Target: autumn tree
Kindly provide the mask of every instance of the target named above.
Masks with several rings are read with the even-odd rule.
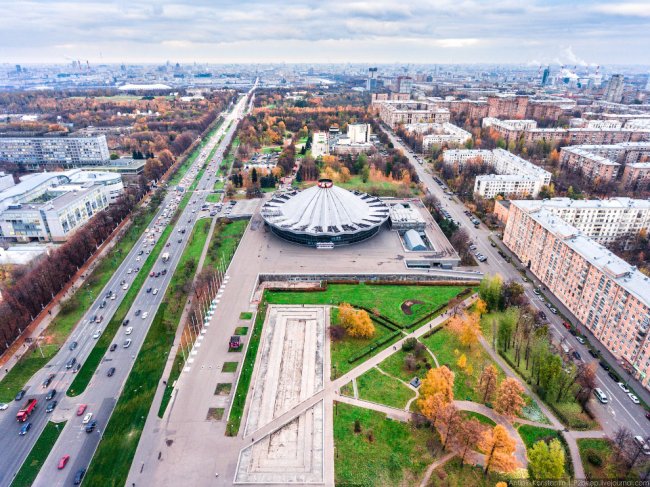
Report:
[[[425,416],[432,424],[435,428],[438,419],[441,415],[447,403],[444,397],[441,393],[435,393],[435,394],[420,398],[417,404],[423,416]]]
[[[479,294],[482,300],[484,300],[487,305],[488,309],[492,311],[500,309],[501,305],[502,297],[503,280],[500,275],[496,274],[497,275],[486,275],[482,280],[479,286]]]
[[[355,309],[350,305],[346,303],[342,303],[339,307],[339,322],[346,330],[350,337],[369,338],[375,335],[375,328],[369,315],[365,310],[359,310]]]
[[[436,426],[436,428],[439,434],[443,450],[445,450],[450,439],[457,434],[463,421],[461,414],[457,407],[453,403],[449,403],[444,407],[439,416],[439,420]]]
[[[482,299],[480,298],[476,301],[475,305],[475,309],[479,316],[481,316],[487,313],[487,311],[488,311],[486,302]]]
[[[471,347],[477,343],[481,334],[479,318],[478,314],[474,313],[469,314],[463,313],[462,314],[453,316],[449,321],[449,329],[457,335],[462,345],[469,347]]]
[[[473,418],[471,419],[462,421],[456,431],[456,433],[451,439],[451,446],[458,455],[461,461],[461,466],[463,466],[467,453],[477,445],[481,439],[485,428],[477,419]]]
[[[492,364],[491,364],[484,368],[480,376],[479,381],[479,385],[480,391],[483,396],[483,402],[491,402],[493,396],[496,390],[497,386],[497,380],[498,376],[496,367]]]
[[[435,394],[440,393],[446,403],[452,402],[454,398],[453,392],[454,380],[454,374],[448,367],[444,366],[430,369],[425,377],[422,381],[420,388],[420,395],[425,398]]]
[[[564,465],[565,461],[565,453],[563,447],[558,439],[552,439],[548,445],[545,441],[540,441],[536,442],[528,453],[530,470],[533,478],[538,480],[557,479],[561,479],[565,477]]]
[[[484,432],[479,443],[479,447],[485,454],[485,463],[484,473],[486,476],[488,471],[493,470],[505,472],[513,471],[517,467],[518,463],[514,456],[516,445],[515,441],[508,433],[505,427],[501,425],[496,425],[493,429],[489,429]]]
[[[521,413],[521,409],[526,404],[523,398],[524,388],[517,379],[510,377],[503,380],[497,389],[495,405],[495,410],[510,420],[511,420]]]

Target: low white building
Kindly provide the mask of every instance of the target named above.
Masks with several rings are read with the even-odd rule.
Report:
[[[462,145],[472,139],[472,134],[448,122],[442,123],[436,123],[422,122],[404,125],[404,128],[407,132],[423,134],[423,151],[428,151],[434,146],[440,146],[445,145],[449,146]]]
[[[39,173],[22,178],[20,183],[0,193],[0,239],[7,241],[27,242],[32,241],[64,241],[98,212],[103,210],[124,192],[120,174],[75,169],[63,172]]]

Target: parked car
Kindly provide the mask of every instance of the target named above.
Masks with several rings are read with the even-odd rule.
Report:
[[[642,450],[645,455],[650,455],[650,447],[645,441],[642,436],[638,435],[634,437],[635,442],[640,446]]]
[[[8,409],[9,405],[6,403],[0,403],[0,411],[4,411],[4,410]]]
[[[580,336],[576,336],[576,339],[579,343],[584,344],[585,344],[585,340],[584,338]]]
[[[598,356],[598,353],[591,349],[588,350],[588,351],[591,356],[595,358],[599,357]]]
[[[609,377],[613,380],[617,382],[619,381],[619,377],[612,371],[610,370],[608,373]]]
[[[608,399],[606,394],[599,388],[595,388],[594,390],[594,394],[597,398],[602,404],[606,404],[608,403]]]
[[[117,344],[112,344],[109,350],[111,352],[115,351],[117,347]]]
[[[637,396],[632,393],[628,393],[628,397],[631,399],[634,404],[639,404],[640,402]]]
[[[575,351],[572,352],[573,357],[577,360],[581,360],[581,356],[579,352]]]
[[[605,371],[609,371],[610,369],[608,365],[604,362],[600,361],[599,363],[600,367],[604,369]]]
[[[558,310],[556,308],[552,307],[549,308],[552,313],[554,314],[558,314]]]
[[[630,392],[628,387],[622,382],[618,382],[618,385],[624,393],[628,394]]]

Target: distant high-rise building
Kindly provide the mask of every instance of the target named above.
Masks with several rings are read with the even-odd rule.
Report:
[[[650,75],[649,73],[647,80],[645,88],[646,91],[650,91]]]
[[[545,86],[548,84],[550,75],[550,67],[548,67],[544,69],[542,78],[541,82],[541,86]]]
[[[619,74],[615,74],[610,77],[607,89],[605,95],[605,99],[610,102],[616,103],[620,103],[623,95],[624,79],[623,75]]]
[[[377,67],[372,67],[368,69],[368,76],[366,82],[366,89],[371,92],[376,90],[378,86],[376,75],[377,71]]]
[[[21,65],[17,64],[15,67],[16,73],[21,73],[22,70]]]
[[[398,76],[396,86],[396,92],[401,93],[410,94],[413,88],[413,79],[408,76]]]

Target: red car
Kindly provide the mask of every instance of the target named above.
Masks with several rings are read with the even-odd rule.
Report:
[[[563,321],[562,323],[564,327],[568,330],[572,329],[571,328],[571,327],[567,322]]]
[[[77,416],[82,416],[85,411],[87,407],[87,405],[85,404],[80,404],[78,407],[77,412]]]
[[[57,467],[59,469],[63,469],[66,465],[68,462],[70,458],[70,455],[64,455],[59,461]]]

